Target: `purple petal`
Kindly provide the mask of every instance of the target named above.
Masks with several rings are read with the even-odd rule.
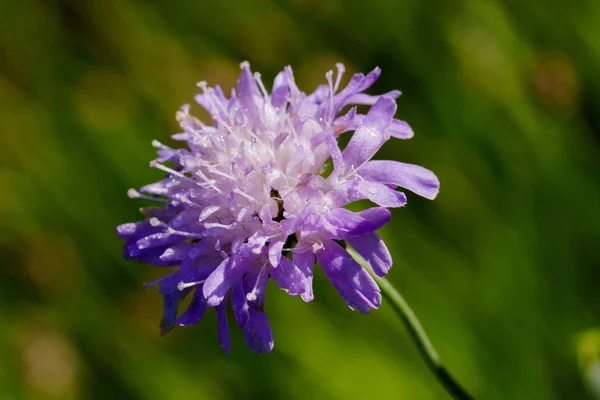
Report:
[[[188,239],[188,237],[178,234],[172,233],[166,232],[161,232],[155,233],[140,239],[135,242],[135,247],[140,253],[146,249],[169,245],[174,244],[183,240]]]
[[[260,123],[260,116],[258,110],[258,101],[261,97],[257,84],[250,70],[250,65],[246,62],[241,63],[242,72],[238,84],[239,100],[243,110],[247,117],[254,123]]]
[[[250,262],[245,258],[239,255],[233,255],[233,256],[222,261],[216,269],[209,275],[204,284],[203,289],[203,293],[207,301],[207,305],[214,307],[221,303],[224,299],[230,287],[236,284],[248,270]]]
[[[389,97],[393,99],[400,98],[401,92],[397,90],[395,90],[379,95],[370,95],[362,93],[358,93],[347,98],[346,103],[349,104],[372,105],[380,98],[386,96],[384,97]]]
[[[243,327],[246,323],[248,318],[249,312],[249,307],[246,298],[246,293],[245,293],[241,282],[233,287],[231,293],[231,302],[235,317],[237,323],[239,327]]]
[[[376,207],[357,213],[341,208],[335,209],[322,216],[326,222],[324,227],[332,236],[329,238],[341,239],[345,239],[350,237],[361,236],[375,231],[388,222],[391,217],[391,213],[386,208],[380,207]]]
[[[383,207],[400,207],[406,205],[406,196],[400,192],[390,188],[383,184],[366,181],[360,181],[357,186],[357,190],[366,198]]]
[[[340,172],[343,170],[344,162],[341,152],[336,139],[331,130],[327,129],[322,132],[322,140],[326,143],[334,165],[334,170]]]
[[[266,265],[263,265],[258,266],[254,265],[246,274],[242,282],[246,300],[252,305],[259,307],[263,307],[269,275],[266,269]]]
[[[369,264],[377,276],[384,276],[388,272],[392,265],[392,258],[383,240],[376,233],[372,233],[359,237],[346,239],[347,241]]]
[[[287,100],[287,98],[289,91],[289,87],[287,81],[285,72],[279,72],[276,76],[274,82],[271,95],[271,104],[276,107],[280,107],[284,105]]]
[[[175,322],[181,326],[186,326],[194,324],[198,322],[202,317],[206,309],[206,306],[203,301],[203,297],[201,292],[197,288],[190,304],[184,313],[183,312]]]
[[[359,173],[364,179],[369,181],[396,185],[407,189],[428,199],[433,199],[438,195],[440,184],[436,176],[430,171],[420,166],[393,161],[385,160],[375,160],[367,163],[359,169]]]
[[[302,295],[306,293],[308,285],[307,279],[302,270],[291,261],[285,257],[282,257],[279,265],[271,270],[271,276],[279,287],[290,295]]]
[[[343,152],[343,158],[347,167],[351,167],[358,168],[367,161],[371,159],[387,139],[385,132],[386,128],[391,122],[396,110],[396,104],[393,99],[386,97],[382,97],[371,107],[364,120],[362,126],[356,130],[347,146]]]
[[[275,267],[279,264],[282,257],[282,250],[286,240],[286,238],[276,240],[272,240],[269,245],[269,251],[268,249],[269,256],[269,260],[272,266]]]
[[[169,294],[163,296],[163,316],[160,325],[161,334],[163,336],[172,330],[175,324],[176,317],[180,301],[189,293],[189,290],[185,291],[176,291]]]
[[[273,349],[274,343],[272,333],[267,315],[260,309],[251,308],[250,311],[248,320],[243,329],[246,341],[251,350],[257,353],[268,353]]]
[[[228,355],[230,355],[230,339],[228,323],[227,318],[227,311],[226,309],[227,303],[223,302],[215,307],[217,316],[218,337],[219,343]]]
[[[388,126],[386,131],[390,136],[401,139],[409,139],[413,137],[414,133],[411,127],[404,121],[396,119],[393,119],[389,126]]]
[[[332,241],[324,241],[324,247],[316,256],[319,263],[330,281],[347,303],[351,309],[356,309],[363,313],[367,313],[371,309],[378,308],[381,302],[381,294],[379,288],[376,283],[366,270],[362,267],[348,254],[346,250],[336,243]]]
[[[293,254],[293,262],[300,270],[306,279],[305,286],[305,291],[301,294],[301,298],[306,302],[312,301],[314,297],[313,292],[312,284],[313,278],[313,272],[315,261],[315,256],[312,252],[308,251],[303,253],[295,252]]]

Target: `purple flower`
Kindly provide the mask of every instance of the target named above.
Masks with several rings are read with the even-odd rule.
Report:
[[[381,304],[381,295],[378,286],[366,270],[346,252],[346,243],[352,246],[370,265],[378,276],[386,275],[392,264],[390,253],[375,231],[391,220],[388,207],[402,207],[406,202],[406,196],[395,188],[402,187],[430,199],[437,195],[439,183],[433,172],[418,166],[392,161],[370,160],[389,137],[408,139],[414,134],[405,122],[395,119],[397,91],[375,96],[362,93],[375,82],[381,72],[377,67],[367,75],[355,74],[345,88],[338,91],[344,68],[341,63],[334,81],[332,70],[326,74],[326,83],[307,96],[296,85],[291,67],[287,67],[275,77],[271,95],[266,89],[258,73],[251,74],[249,63],[243,62],[237,89],[228,98],[219,86],[210,89],[204,81],[198,85],[203,91],[194,98],[212,116],[212,124],[205,124],[190,114],[187,104],[176,115],[183,131],[173,136],[175,140],[184,141],[187,148],[173,149],[154,141],[159,157],[149,164],[167,173],[163,180],[129,192],[130,197],[157,201],[162,207],[143,208],[144,221],[118,226],[118,234],[126,241],[124,257],[162,266],[179,266],[177,271],[147,285],[157,284],[164,299],[164,313],[161,328],[165,334],[176,324],[184,326],[197,323],[208,308],[215,308],[218,318],[219,342],[229,354],[229,339],[226,304],[231,303],[238,326],[242,328],[249,347],[259,353],[271,351],[274,343],[268,319],[264,311],[266,286],[270,278],[289,295],[297,295],[307,302],[312,300],[313,267],[316,261],[350,308],[365,313]],[[379,206],[353,213],[342,207],[359,199],[368,199]],[[354,132],[345,149],[339,149],[337,138],[349,130]],[[193,296],[187,309],[179,314],[178,305],[187,296]],[[358,114],[356,105],[371,106],[366,115]],[[326,167],[330,158],[334,169]]]

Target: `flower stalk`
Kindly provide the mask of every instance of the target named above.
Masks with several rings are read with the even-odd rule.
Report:
[[[472,400],[475,398],[468,393],[464,387],[454,378],[442,363],[438,354],[417,317],[414,312],[403,297],[387,279],[378,276],[372,273],[372,276],[379,286],[384,297],[389,301],[397,315],[401,318],[424,360],[437,379],[444,387],[449,394],[453,398],[457,400]]]

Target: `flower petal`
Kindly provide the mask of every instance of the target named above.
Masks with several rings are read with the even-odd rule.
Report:
[[[414,133],[411,127],[404,121],[396,119],[393,119],[386,131],[390,136],[401,139],[409,139],[413,137]]]
[[[287,78],[285,72],[279,72],[275,77],[271,95],[271,104],[276,107],[281,107],[286,103],[289,92],[289,86],[287,82]]]
[[[396,110],[396,104],[394,100],[388,97],[382,97],[372,106],[364,119],[362,126],[356,130],[347,146],[343,152],[343,158],[347,168],[353,167],[358,168],[372,157],[387,139],[385,130],[391,122]]]
[[[314,297],[313,292],[312,284],[313,278],[313,272],[315,261],[315,255],[309,251],[304,252],[293,252],[293,262],[300,270],[306,279],[305,286],[305,291],[301,294],[301,298],[306,302],[312,301]]]
[[[360,181],[357,185],[357,190],[366,198],[380,206],[385,207],[392,207],[392,208],[404,206],[406,203],[406,197],[403,193],[390,188],[383,184],[366,181]]]
[[[356,213],[346,209],[341,208],[335,209],[323,215],[325,222],[324,228],[332,235],[330,238],[335,239],[345,239],[350,237],[361,236],[375,231],[388,222],[391,217],[391,213],[386,208],[380,207],[375,207]]]
[[[367,313],[371,309],[380,307],[381,302],[381,295],[380,290],[376,283],[366,270],[362,267],[350,256],[346,250],[336,243],[332,241],[324,241],[324,247],[316,256],[319,263],[330,281],[347,303],[351,309],[356,309],[363,313]]]
[[[175,324],[178,308],[179,304],[184,297],[191,291],[189,289],[182,291],[176,291],[163,296],[163,316],[161,322],[159,326],[161,331],[161,335],[165,335],[172,330]]]
[[[279,287],[290,295],[303,295],[307,290],[307,279],[302,270],[291,261],[285,257],[282,257],[279,265],[271,270],[271,276]]]
[[[438,194],[440,185],[437,177],[430,171],[420,166],[393,161],[385,160],[374,160],[365,164],[358,172],[364,179],[369,181],[396,185],[407,189],[428,199],[434,199]]]
[[[226,310],[227,302],[223,302],[215,307],[217,317],[218,337],[219,343],[228,355],[230,355],[230,339],[228,323],[227,318],[227,308]]]
[[[247,323],[243,326],[244,336],[246,341],[251,350],[257,353],[268,353],[274,348],[274,342],[268,318],[265,312],[251,307]]]
[[[243,111],[252,123],[260,123],[260,115],[258,111],[258,107],[261,97],[259,89],[250,69],[249,63],[245,62],[240,64],[242,71],[238,84],[239,100]]]
[[[208,277],[203,287],[203,293],[207,301],[207,305],[213,307],[218,305],[223,301],[230,287],[236,284],[242,277],[249,267],[249,261],[245,258],[239,255],[233,255],[233,256],[222,261],[219,265]]]
[[[243,327],[246,323],[248,318],[249,312],[249,308],[248,303],[246,299],[246,294],[243,289],[242,282],[233,287],[231,293],[231,302],[235,317],[237,323],[239,327]]]
[[[204,303],[202,293],[197,288],[191,302],[186,311],[181,314],[176,320],[176,324],[182,326],[186,326],[194,324],[198,322],[202,317],[206,309],[206,305]]]
[[[350,238],[346,240],[369,264],[377,276],[385,276],[392,266],[392,258],[383,240],[376,233],[371,233],[360,237]]]

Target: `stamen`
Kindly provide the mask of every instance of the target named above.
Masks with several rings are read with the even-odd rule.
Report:
[[[235,223],[230,224],[212,223],[205,223],[204,226],[204,228],[208,229],[217,227],[222,228],[228,229],[235,225],[233,224]]]
[[[208,165],[206,166],[211,173],[222,176],[233,181],[234,181],[237,179],[233,176],[228,174],[221,171],[215,167],[210,165]]]
[[[260,283],[261,278],[265,272],[265,268],[263,267],[259,273],[258,278],[257,276],[256,282],[253,288],[250,292],[246,294],[246,299],[249,301],[256,301],[257,299],[258,284]]]
[[[242,191],[242,190],[238,188],[234,188],[233,191],[233,192],[242,196],[246,198],[251,201],[256,202],[254,203],[259,203],[259,201],[255,198]]]
[[[212,119],[213,117],[219,124],[223,125],[228,132],[232,134],[235,134],[235,132],[232,127],[223,120],[219,115],[215,114],[216,115],[212,115]]]
[[[269,98],[268,92],[265,87],[263,83],[261,78],[261,74],[259,72],[255,72],[254,74],[254,78],[263,94],[264,98],[267,99]]]
[[[333,73],[331,70],[326,73],[326,78],[328,82],[330,92],[329,105],[329,119],[330,121],[333,117],[333,103],[334,91],[332,79]]]
[[[164,145],[157,140],[152,140],[151,144],[152,144],[153,147],[160,148],[166,148],[168,147]]]
[[[336,81],[334,87],[334,93],[336,93],[338,91],[342,76],[344,74],[345,70],[345,68],[343,64],[341,63],[337,63],[336,66],[338,73],[336,79]]]
[[[132,188],[128,190],[127,194],[129,198],[134,199],[138,199],[136,198],[147,200],[164,203],[169,203],[169,201],[164,199],[154,197],[141,194],[141,193],[136,190]]]
[[[163,165],[159,163],[155,160],[154,160],[150,162],[150,167],[153,168],[157,168],[180,178],[187,181],[197,185],[202,186],[199,182],[185,175],[180,172],[168,167]]]
[[[195,174],[199,176],[212,188],[218,193],[222,193],[222,190],[221,190],[214,184],[215,180],[212,180],[207,177],[201,170],[197,170],[196,172],[195,170]]]
[[[187,288],[201,284],[205,282],[205,280],[200,280],[202,281],[190,282],[186,282],[180,281],[177,285],[177,289],[180,291],[182,291],[186,289]]]

